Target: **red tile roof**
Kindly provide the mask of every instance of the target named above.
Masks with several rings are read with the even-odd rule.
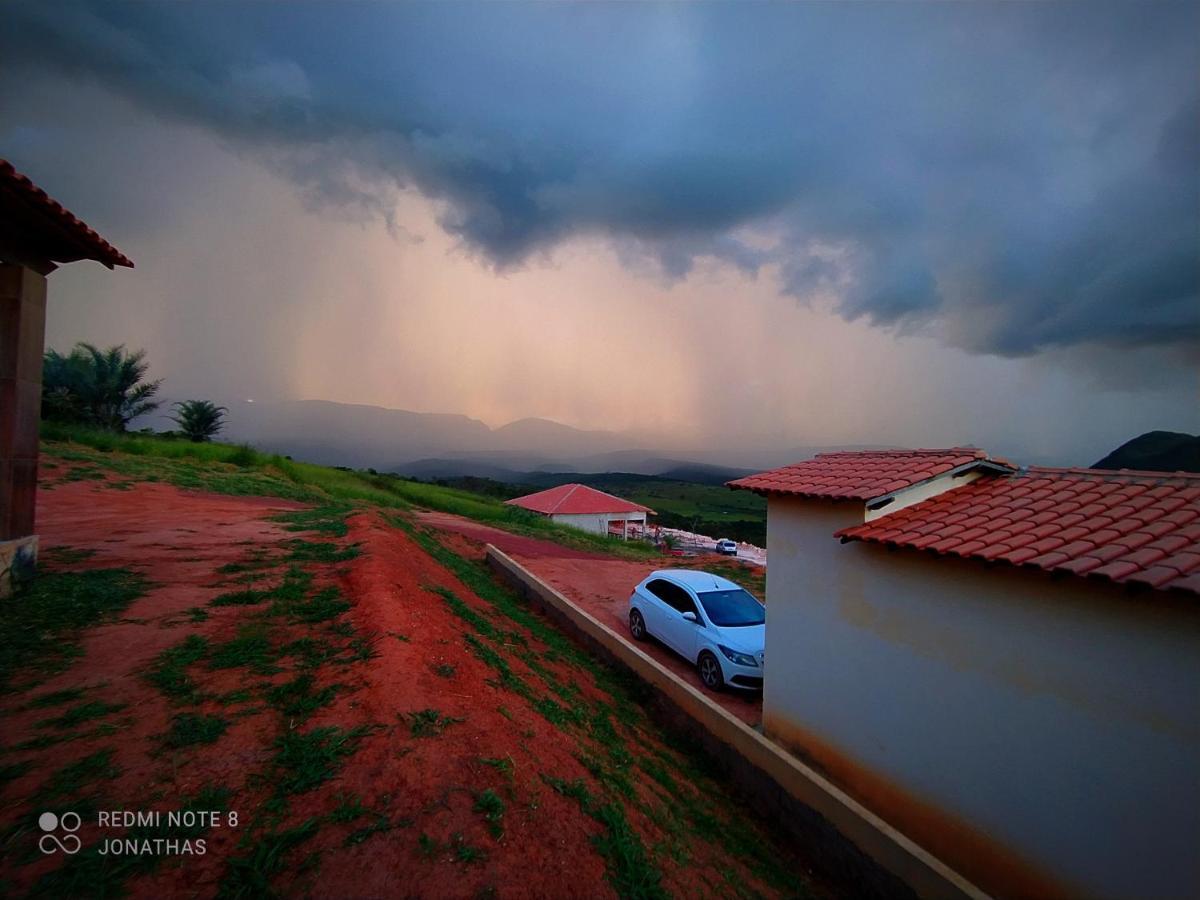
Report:
[[[897,450],[822,453],[809,460],[728,482],[728,487],[745,489],[764,494],[777,494],[836,499],[871,500],[928,480],[952,470],[987,462],[994,468],[1012,469],[1009,464],[1001,460],[991,460],[984,451],[973,448],[950,448],[945,449]]]
[[[559,514],[604,514],[642,512],[653,514],[651,509],[581,484],[571,483],[506,501],[506,503],[548,515]]]
[[[1018,474],[982,478],[890,514],[836,533],[844,541],[859,540],[1103,579],[1200,593],[1200,474],[1094,470],[1032,467]]]
[[[133,262],[105,240],[96,232],[13,167],[7,160],[0,159],[0,205],[3,209],[5,218],[20,217],[21,239],[36,242],[46,258],[58,262],[68,262],[83,259],[93,259],[111,268],[115,266],[134,267]]]

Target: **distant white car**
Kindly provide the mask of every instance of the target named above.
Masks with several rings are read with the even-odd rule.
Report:
[[[718,691],[726,685],[747,689],[761,689],[764,676],[765,606],[730,580],[701,571],[677,569],[655,571],[635,587],[629,602],[629,625],[632,636],[637,640],[654,637],[695,665],[705,686]]]
[[[727,539],[721,539],[715,542],[715,551],[720,554],[737,556],[737,545],[733,540]]]

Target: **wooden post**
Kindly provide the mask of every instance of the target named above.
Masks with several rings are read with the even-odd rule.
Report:
[[[36,560],[37,542],[34,531],[39,443],[39,430],[46,301],[46,277],[32,269],[18,264],[0,263],[0,598],[8,594],[13,576],[19,578],[31,571]]]

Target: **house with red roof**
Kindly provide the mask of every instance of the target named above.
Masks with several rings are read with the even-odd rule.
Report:
[[[648,515],[655,515],[652,509],[582,484],[570,483],[506,501],[510,505],[517,506],[548,517],[555,522],[599,534],[627,538],[645,531]]]
[[[768,498],[766,671],[763,717],[765,734],[816,766],[872,811],[984,889],[998,896],[1186,897],[1200,892],[1200,592],[1200,474],[1018,467],[975,448],[831,453],[729,483]]]

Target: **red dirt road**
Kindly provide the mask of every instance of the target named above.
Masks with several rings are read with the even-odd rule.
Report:
[[[628,600],[634,586],[654,570],[671,567],[671,560],[640,562],[623,560],[564,547],[553,542],[519,536],[447,513],[422,511],[417,517],[423,524],[465,537],[479,545],[491,543],[540,577],[622,637],[628,637]],[[762,693],[728,690],[711,696],[727,710],[753,727],[762,727]],[[705,690],[694,667],[663,645],[654,641],[636,645],[699,690]]]

